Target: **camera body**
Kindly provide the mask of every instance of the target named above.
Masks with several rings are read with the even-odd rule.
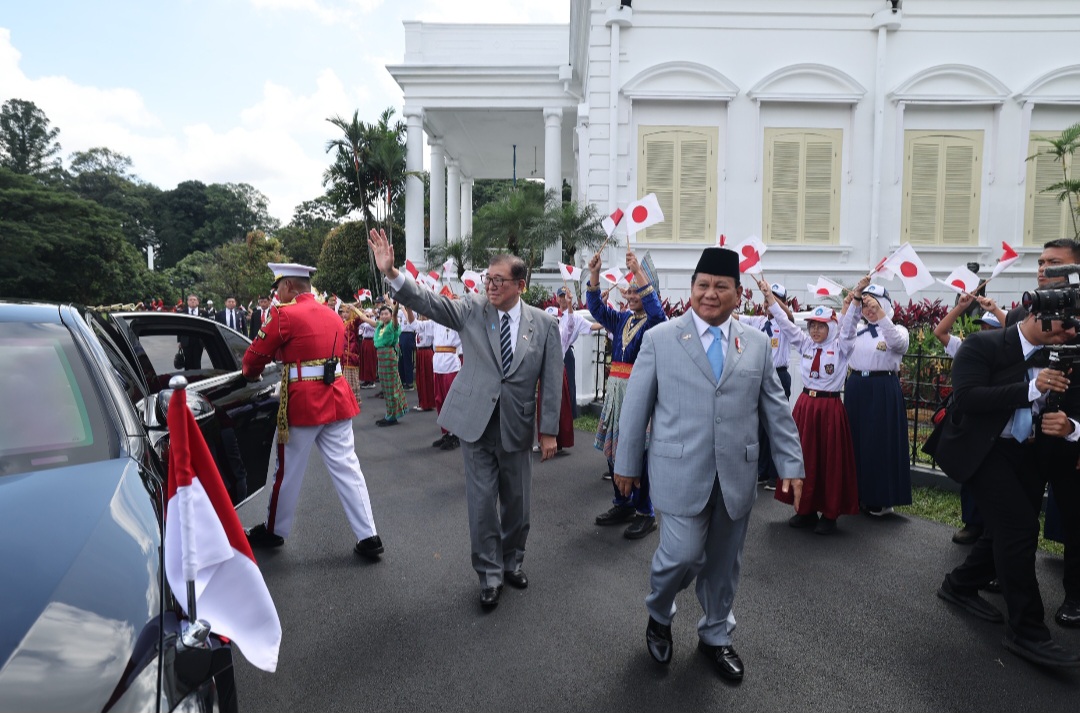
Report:
[[[1080,283],[1080,265],[1071,264],[1048,267],[1044,272],[1045,277],[1063,277],[1067,279],[1067,284],[1061,287],[1044,289],[1025,292],[1022,298],[1022,305],[1032,314],[1036,315],[1041,322],[1043,331],[1050,331],[1052,321],[1062,321],[1067,327],[1080,325]]]

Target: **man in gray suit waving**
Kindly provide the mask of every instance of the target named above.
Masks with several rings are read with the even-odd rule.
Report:
[[[751,507],[756,496],[759,420],[769,437],[779,476],[793,486],[797,504],[804,474],[799,436],[774,366],[768,337],[729,318],[740,301],[738,253],[722,248],[706,248],[692,278],[690,311],[647,332],[629,381],[619,424],[621,435],[616,456],[614,482],[626,494],[641,474],[646,427],[652,420],[648,467],[654,505],[660,514],[660,542],[652,562],[646,640],[649,652],[659,663],[669,664],[673,650],[671,630],[676,594],[697,578],[696,592],[704,613],[698,624],[699,647],[726,681],[740,682],[745,669],[731,642],[736,622],[732,610]]]
[[[369,242],[377,265],[402,304],[459,333],[463,351],[463,366],[448,394],[437,422],[462,441],[473,565],[480,579],[480,605],[488,610],[497,606],[504,581],[520,590],[529,586],[522,565],[530,524],[531,450],[536,423],[537,397],[541,400],[540,443],[543,461],[555,455],[561,399],[563,364],[557,320],[547,313],[524,303],[520,297],[525,288],[526,267],[520,258],[510,255],[494,255],[484,278],[486,294],[453,300],[422,288],[394,267],[394,250],[383,231],[371,231]]]

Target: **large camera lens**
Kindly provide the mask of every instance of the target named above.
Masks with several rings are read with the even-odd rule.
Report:
[[[1070,289],[1047,289],[1025,292],[1022,296],[1022,305],[1031,313],[1036,314],[1074,312],[1080,303],[1077,291]]]

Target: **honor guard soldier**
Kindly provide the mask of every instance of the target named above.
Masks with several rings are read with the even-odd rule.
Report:
[[[273,307],[243,358],[243,374],[250,381],[258,380],[266,364],[273,360],[282,361],[282,382],[278,420],[277,462],[266,522],[250,529],[247,534],[252,547],[278,547],[290,533],[299,493],[312,446],[317,446],[333,481],[356,539],[355,553],[373,559],[385,551],[375,528],[367,487],[355,451],[351,419],[359,413],[359,406],[342,373],[341,360],[345,344],[344,325],[331,308],[317,302],[311,291],[310,277],[315,268],[294,264],[269,263],[280,304]]]

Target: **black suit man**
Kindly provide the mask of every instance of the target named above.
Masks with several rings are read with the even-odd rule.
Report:
[[[258,302],[258,306],[252,313],[249,326],[249,331],[248,335],[250,339],[254,340],[261,329],[266,317],[269,313],[270,307],[270,301],[268,297],[260,296]]]
[[[1063,463],[1049,474],[1052,486],[1048,503],[1055,501],[1062,516],[1062,528],[1064,532],[1064,562],[1063,581],[1065,597],[1055,614],[1055,620],[1060,626],[1072,628],[1080,627],[1080,499],[1075,495],[1070,497],[1077,463]],[[1070,239],[1059,239],[1045,243],[1038,259],[1037,288],[1042,290],[1066,287],[1069,281],[1063,277],[1048,277],[1045,273],[1047,268],[1080,263],[1080,243]],[[1028,312],[1022,305],[1010,310],[1006,319],[1006,326],[1010,326],[1022,320]],[[1070,481],[1058,484],[1063,480]]]
[[[200,370],[204,348],[202,341],[198,336],[190,335],[179,336],[178,348],[182,349],[184,354],[184,370]],[[200,317],[208,317],[207,313],[199,307],[200,299],[193,294],[188,296],[186,307],[180,310],[182,313]]]
[[[238,308],[235,298],[231,297],[226,298],[225,309],[216,313],[216,321],[242,334],[246,333],[246,318],[242,309]]]
[[[1038,536],[1038,520],[1047,472],[1066,460],[1076,463],[1080,424],[1073,419],[1080,415],[1079,393],[1070,392],[1068,377],[1059,370],[1035,367],[1030,361],[1045,345],[1062,344],[1076,337],[1076,328],[1054,320],[1051,331],[1043,331],[1035,316],[1030,316],[1016,327],[972,334],[966,338],[953,364],[954,405],[932,454],[949,478],[968,484],[993,536],[980,538],[965,561],[946,576],[937,595],[984,620],[1002,622],[1001,612],[978,595],[978,587],[997,574],[1007,608],[1007,623],[1003,645],[1016,655],[1043,666],[1080,666],[1080,655],[1054,644],[1044,620],[1044,611],[1034,567]],[[1048,393],[1064,394],[1063,411],[1046,412]]]

